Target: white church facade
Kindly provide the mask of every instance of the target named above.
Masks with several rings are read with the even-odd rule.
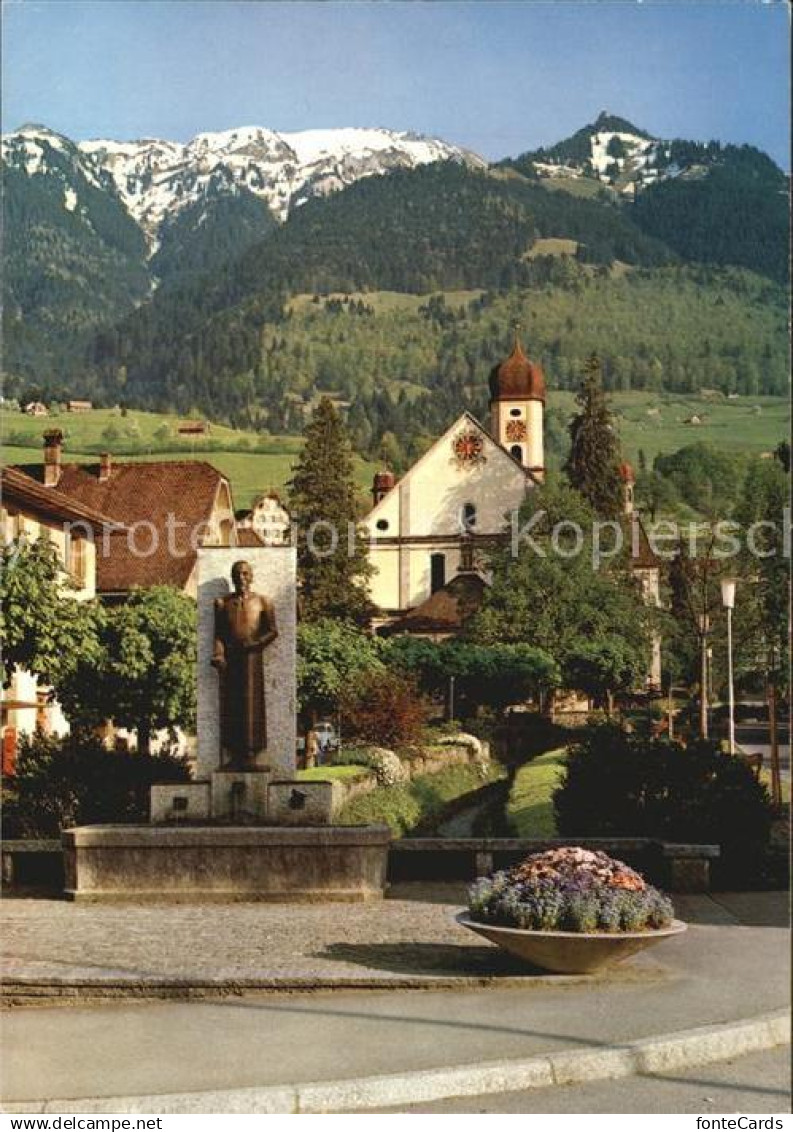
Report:
[[[374,505],[364,523],[370,537],[370,560],[375,572],[370,583],[372,600],[381,612],[381,625],[420,605],[462,572],[476,568],[476,550],[504,537],[511,513],[519,509],[529,489],[544,476],[543,426],[545,387],[541,369],[526,357],[517,339],[511,355],[491,372],[490,431],[465,411],[398,482],[390,472],[378,473],[373,484]]]
[[[489,580],[483,552],[508,537],[512,515],[519,509],[529,491],[545,476],[544,437],[545,383],[541,368],[526,356],[517,337],[511,355],[491,370],[489,429],[465,411],[399,480],[389,471],[376,473],[373,484],[373,506],[363,522],[368,535],[373,574],[370,580],[370,595],[379,612],[374,624],[379,632],[407,631],[440,638],[458,631],[466,600],[475,606]],[[633,507],[633,472],[626,463],[621,466],[627,543],[633,547],[633,570],[648,603],[659,604],[659,566]],[[648,684],[660,686],[660,645],[656,640]]]

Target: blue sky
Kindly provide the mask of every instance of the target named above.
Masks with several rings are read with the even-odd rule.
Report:
[[[656,1],[488,0],[363,0],[287,3],[226,0],[49,0],[6,0],[3,6],[3,129],[39,121],[74,138],[160,136],[182,141],[201,131],[255,123],[280,130],[349,125],[380,125],[437,135],[495,158],[561,139],[608,108],[657,135],[753,143],[788,167],[789,84],[788,79],[789,15],[784,0],[700,3],[695,0]]]

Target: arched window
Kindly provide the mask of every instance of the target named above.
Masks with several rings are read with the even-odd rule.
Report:
[[[434,593],[445,585],[445,554],[441,553],[433,553],[430,557],[431,585],[431,592]]]
[[[477,509],[475,504],[471,502],[467,502],[462,506],[461,517],[461,524],[464,531],[470,531],[476,526],[477,518]]]
[[[518,461],[522,462],[523,456],[523,448],[519,445],[513,445],[510,449],[511,455]]]

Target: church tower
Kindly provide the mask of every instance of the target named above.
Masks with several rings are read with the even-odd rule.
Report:
[[[541,368],[524,354],[516,328],[514,347],[509,357],[494,368],[489,378],[490,392],[491,434],[523,467],[531,471],[536,478],[542,479],[544,475],[544,426],[545,382]]]

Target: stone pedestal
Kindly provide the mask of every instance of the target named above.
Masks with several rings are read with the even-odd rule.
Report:
[[[292,828],[213,826],[116,826],[77,827],[63,832],[66,899],[89,902],[197,902],[268,901],[278,902],[365,901],[383,897],[390,832],[387,826]]]
[[[151,789],[150,802],[150,820],[154,823],[196,822],[209,819],[211,815],[210,782],[192,782],[187,783],[154,785]]]
[[[334,791],[332,782],[300,780],[301,781],[275,781],[270,784],[268,791],[268,821],[279,826],[315,826],[328,825],[332,819],[334,808]]]
[[[256,547],[201,547],[198,552],[198,697],[197,710],[198,732],[197,775],[198,779],[209,779],[220,767],[219,685],[217,672],[211,666],[214,636],[214,601],[231,593],[231,569],[234,563],[243,559],[251,565],[253,572],[253,591],[265,595],[273,604],[279,637],[264,651],[264,670],[267,746],[257,761],[280,778],[293,777],[296,764],[296,550],[287,546]]]

